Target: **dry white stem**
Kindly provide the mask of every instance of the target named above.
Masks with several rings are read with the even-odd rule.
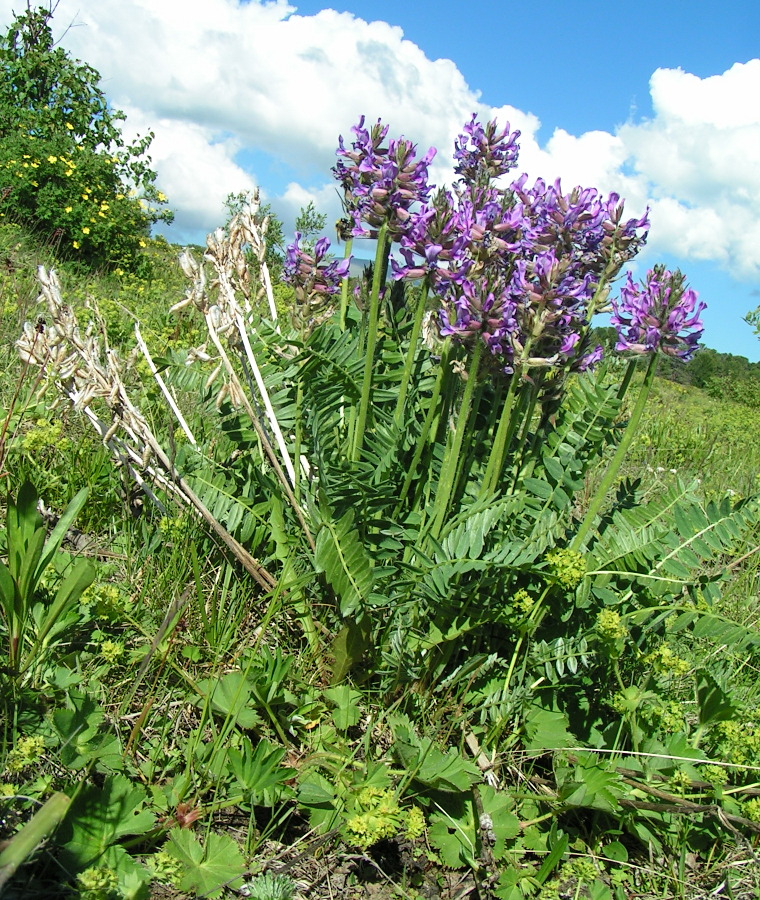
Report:
[[[197,446],[197,442],[174,398],[171,394],[163,379],[157,369],[147,346],[140,332],[139,323],[136,322],[134,327],[137,344],[147,362],[153,376],[182,429],[189,441],[193,446]]]
[[[247,359],[252,371],[261,397],[270,426],[273,432],[292,486],[296,485],[296,479],[294,467],[289,455],[285,441],[274,409],[253,352],[242,315],[238,309],[236,313],[236,322]]]

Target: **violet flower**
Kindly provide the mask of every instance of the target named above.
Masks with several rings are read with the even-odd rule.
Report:
[[[456,161],[455,172],[462,177],[465,182],[472,185],[483,184],[499,177],[516,166],[519,149],[517,141],[520,135],[520,131],[510,132],[509,122],[500,132],[495,120],[490,121],[484,128],[476,119],[476,114],[473,114],[471,121],[464,126],[464,133],[457,138],[453,155]]]
[[[432,188],[428,183],[428,168],[437,151],[431,147],[422,159],[416,159],[416,146],[402,137],[390,140],[387,147],[382,146],[389,129],[379,121],[368,131],[364,126],[365,117],[361,116],[358,125],[351,127],[356,137],[350,150],[346,149],[341,135],[337,154],[349,162],[340,160],[332,170],[344,189],[346,210],[354,221],[353,236],[370,238],[384,223],[388,223],[390,239],[399,240],[407,225],[413,204],[427,201]]]
[[[343,278],[347,277],[351,261],[351,256],[344,259],[323,262],[328,255],[330,240],[324,236],[315,243],[313,255],[300,247],[301,233],[296,231],[294,243],[287,245],[282,276],[283,280],[295,288],[297,302],[303,307],[313,312],[319,307],[323,307],[330,296],[338,293]]]
[[[620,301],[612,301],[614,312],[610,320],[618,332],[617,350],[628,350],[640,354],[662,352],[667,355],[688,360],[695,352],[704,330],[700,315],[706,304],[699,301],[697,293],[686,286],[685,279],[680,271],[670,272],[662,265],[658,265],[649,271],[644,282],[641,286],[635,284],[630,273],[620,292]]]

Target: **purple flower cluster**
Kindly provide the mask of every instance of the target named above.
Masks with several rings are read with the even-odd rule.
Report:
[[[703,324],[699,316],[707,304],[698,301],[697,292],[686,287],[685,278],[678,270],[671,272],[660,264],[648,273],[642,285],[636,285],[629,272],[626,284],[621,288],[619,301],[612,301],[614,311],[611,321],[617,330],[619,339],[615,349],[643,354],[661,351],[667,355],[688,360],[696,350],[703,331]]]
[[[371,237],[386,222],[391,239],[398,240],[408,221],[411,207],[416,203],[427,201],[431,188],[428,184],[428,168],[436,153],[434,148],[429,149],[423,158],[416,159],[416,146],[402,137],[388,142],[387,148],[383,144],[389,129],[379,121],[369,130],[364,127],[364,115],[352,129],[356,137],[350,150],[346,149],[341,135],[337,154],[344,158],[334,166],[333,173],[344,189],[346,210],[354,222],[353,235],[359,237]]]
[[[503,188],[494,182],[517,163],[517,136],[491,122],[484,128],[473,118],[456,142],[455,157],[460,180],[452,191],[441,191],[409,216],[399,242],[404,265],[392,260],[394,278],[426,278],[441,302],[441,333],[466,344],[482,339],[498,367],[508,374],[518,369],[566,364],[582,370],[599,361],[601,348],[590,349],[587,336],[591,317],[606,301],[606,285],[646,241],[647,216],[623,221],[623,205],[616,193],[604,198],[597,190],[579,188],[564,194],[559,181],[549,185],[539,178],[530,188],[525,175]]]
[[[330,240],[324,236],[317,241],[312,255],[302,249],[299,245],[302,236],[300,232],[296,232],[294,242],[287,247],[283,267],[283,280],[295,288],[297,298],[302,302],[308,302],[320,297],[337,293],[340,289],[341,280],[348,274],[351,258],[323,262],[327,255],[330,247]]]
[[[474,185],[497,178],[516,167],[519,148],[517,141],[520,135],[520,131],[509,132],[509,122],[500,132],[495,120],[490,121],[484,128],[477,120],[474,113],[471,121],[464,126],[464,133],[459,136],[455,144],[454,157],[456,161],[455,171],[466,182]]]

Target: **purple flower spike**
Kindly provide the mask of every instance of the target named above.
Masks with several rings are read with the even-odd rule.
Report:
[[[302,234],[296,231],[294,242],[287,247],[283,267],[283,280],[295,288],[298,299],[303,302],[308,302],[316,295],[330,295],[339,292],[342,279],[348,274],[351,257],[339,261],[321,262],[328,254],[330,243],[329,238],[321,237],[316,243],[313,256],[299,247]]]
[[[703,323],[699,317],[706,304],[698,301],[697,292],[686,287],[684,276],[678,270],[671,272],[660,264],[648,272],[643,286],[636,285],[629,272],[626,284],[621,289],[619,301],[612,301],[614,312],[611,320],[618,332],[619,339],[616,348],[642,354],[660,351],[667,355],[689,360],[696,350],[703,331]]]
[[[364,129],[364,116],[353,129],[356,139],[349,150],[344,146],[343,137],[339,138],[337,153],[342,158],[333,169],[333,173],[344,189],[346,210],[354,221],[353,236],[371,238],[384,223],[388,223],[391,238],[398,241],[404,233],[411,218],[412,204],[427,202],[432,187],[428,184],[428,168],[436,153],[433,147],[420,160],[416,158],[416,146],[402,137],[388,141],[388,147],[382,146],[389,129],[379,121],[371,130]]]
[[[464,126],[464,133],[457,138],[455,145],[454,158],[457,162],[454,170],[469,184],[481,184],[497,178],[515,167],[520,149],[517,140],[520,135],[519,130],[511,133],[509,123],[499,132],[496,120],[489,121],[485,128],[476,119],[476,114],[473,114],[471,121]]]

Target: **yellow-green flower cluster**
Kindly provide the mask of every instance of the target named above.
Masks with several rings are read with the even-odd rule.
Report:
[[[392,790],[372,787],[365,787],[357,795],[353,805],[355,812],[346,819],[344,830],[344,836],[348,843],[365,850],[379,841],[401,833],[410,841],[419,838],[425,831],[424,815],[420,809],[416,807],[405,810],[400,807]]]
[[[760,723],[750,718],[741,721],[731,720],[716,724],[716,732],[719,737],[718,753],[724,760],[735,764],[756,766],[760,765]]]
[[[545,557],[551,573],[559,584],[569,590],[575,589],[583,579],[586,572],[586,561],[581,553],[567,548],[553,550],[547,553]]]
[[[703,779],[711,784],[719,787],[727,784],[729,778],[728,773],[725,767],[717,765],[706,765],[700,768],[700,774]]]
[[[598,614],[595,625],[595,631],[601,640],[610,643],[614,643],[618,641],[623,640],[628,636],[628,630],[622,622],[621,616],[617,611],[607,608],[603,608]]]
[[[39,418],[34,423],[33,427],[26,431],[21,439],[20,446],[22,451],[31,454],[35,454],[52,447],[61,448],[71,442],[63,433],[63,424],[59,421],[51,422],[47,419]]]
[[[82,603],[91,608],[92,612],[100,619],[106,619],[110,621],[123,618],[129,606],[128,599],[125,595],[116,585],[109,583],[95,583],[88,588],[82,596]]]
[[[100,648],[99,655],[107,662],[113,664],[117,662],[123,654],[125,649],[123,645],[109,639],[105,639],[100,644]]]
[[[5,764],[5,770],[10,773],[17,773],[37,763],[44,753],[44,742],[41,736],[29,736],[19,738],[15,745],[8,754]]]
[[[644,662],[652,666],[654,670],[657,674],[662,676],[681,677],[687,674],[691,667],[688,661],[677,655],[667,643],[663,643],[655,650],[648,654],[644,658]]]
[[[147,859],[147,864],[151,872],[153,880],[159,883],[178,886],[183,874],[183,868],[181,862],[165,850],[159,850]]]
[[[115,871],[107,866],[92,866],[77,875],[77,882],[80,900],[112,900],[116,895],[118,887],[118,879]]]
[[[536,601],[534,597],[529,594],[527,590],[523,589],[519,589],[512,598],[512,608],[517,612],[524,614],[530,613],[534,606]]]
[[[743,816],[755,822],[760,822],[760,798],[754,797],[745,802],[742,807]]]

